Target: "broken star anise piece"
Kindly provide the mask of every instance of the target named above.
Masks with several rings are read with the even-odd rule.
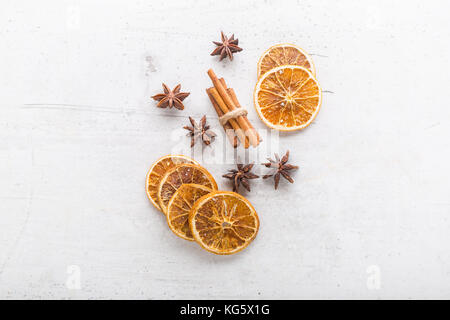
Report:
[[[226,37],[222,31],[221,32],[221,38],[222,42],[218,42],[214,41],[213,42],[217,47],[211,54],[212,56],[216,55],[220,55],[220,57],[219,62],[227,56],[231,60],[233,60],[233,53],[239,52],[243,50],[243,49],[238,46],[238,39],[234,39],[234,33],[228,40],[227,35]]]
[[[203,115],[198,125],[192,117],[189,117],[190,122],[192,126],[192,127],[188,126],[184,126],[183,128],[189,131],[187,135],[191,137],[191,147],[193,147],[197,139],[201,137],[202,140],[205,145],[209,145],[216,136],[216,134],[211,130],[209,125],[206,125],[206,115]]]
[[[253,168],[254,164],[248,164],[244,166],[243,164],[237,164],[237,170],[235,169],[231,169],[229,171],[228,169],[229,173],[223,175],[223,177],[228,179],[233,180],[233,191],[237,193],[239,189],[239,185],[242,184],[245,189],[250,192],[250,185],[248,180],[250,179],[254,179],[259,178],[259,176],[251,172],[252,168]]]
[[[269,162],[267,163],[262,163],[267,167],[277,169],[274,173],[262,176],[264,180],[272,176],[274,176],[275,185],[275,189],[277,189],[279,184],[281,174],[286,180],[287,180],[291,183],[295,182],[289,174],[289,171],[294,169],[298,169],[298,166],[287,164],[289,157],[289,151],[287,151],[285,155],[280,159],[278,155],[278,154],[275,153],[275,160],[268,158]]]
[[[164,108],[168,107],[170,108],[174,107],[180,110],[184,110],[184,106],[182,102],[190,93],[180,92],[181,86],[179,83],[172,91],[163,82],[162,86],[163,86],[164,93],[159,94],[152,96],[153,99],[159,101],[156,107]]]

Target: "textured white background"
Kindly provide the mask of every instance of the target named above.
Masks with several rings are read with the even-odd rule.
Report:
[[[450,298],[450,182],[449,160],[450,24],[449,1],[232,1],[1,1],[0,12],[0,298],[288,298]],[[270,181],[254,180],[252,193],[248,195],[261,217],[260,234],[248,249],[234,256],[215,256],[171,234],[162,215],[151,206],[144,192],[145,173],[154,160],[177,149],[189,153],[188,140],[179,129],[187,123],[187,116],[207,114],[214,129],[220,133],[217,118],[203,90],[211,84],[205,72],[210,66],[234,88],[257,128],[264,129],[252,106],[252,93],[256,78],[256,62],[266,47],[279,42],[294,42],[313,54],[318,78],[325,91],[322,108],[313,125],[301,132],[280,136],[279,151],[291,150],[293,163],[301,165],[293,186],[284,181],[275,193]],[[221,159],[234,153],[223,148],[228,143],[219,138],[210,149],[196,151],[195,157],[204,163],[225,190],[230,185],[219,176],[232,166]],[[183,89],[191,92],[184,111],[157,109],[149,97],[159,92],[163,81],[172,87],[181,81]],[[230,64],[209,56],[221,30],[237,35],[244,50]],[[81,289],[66,285],[73,264],[81,271]],[[269,154],[266,138],[258,152],[252,151],[251,159],[259,162]],[[375,284],[379,270],[380,288]]]

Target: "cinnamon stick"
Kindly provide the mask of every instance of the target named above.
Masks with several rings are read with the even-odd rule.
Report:
[[[241,143],[244,147],[244,148],[248,148],[249,146],[249,141],[246,136],[244,132],[241,128],[236,120],[237,119],[231,119],[228,121],[234,130]],[[224,114],[229,112],[229,110],[226,104],[219,93],[216,89],[216,88],[213,87],[208,89],[209,92],[213,97],[217,104],[220,108]]]
[[[238,100],[234,90],[233,88],[227,88],[227,91],[238,108],[242,108]],[[257,138],[258,144],[262,140],[257,130],[256,130],[248,119],[247,116],[244,116],[244,118],[248,124],[249,127],[251,131],[253,131]]]
[[[230,142],[235,149],[239,145],[239,141],[237,137],[234,132],[233,128],[229,122],[228,122],[223,125],[223,127],[225,132]],[[219,118],[224,115],[224,114],[210,92],[209,89],[206,89],[207,94]]]
[[[217,77],[212,69],[208,69],[208,74],[212,81],[216,90],[219,94],[225,104],[226,109],[232,111],[238,108],[220,81]],[[250,129],[248,123],[243,116],[238,116],[236,119],[239,126],[246,133],[251,144],[255,147],[259,144],[259,140],[257,136],[254,131]],[[217,100],[215,96],[216,102]]]
[[[234,90],[233,88],[227,88],[227,91],[238,108],[242,108],[238,100]],[[248,119],[247,116],[243,116],[246,122],[247,122],[250,129],[251,130],[252,130],[257,137],[258,143],[262,140],[257,130],[256,130]],[[224,81],[222,77],[220,80],[222,80]],[[226,87],[226,85],[224,86]]]
[[[225,81],[223,77],[219,79],[220,82],[227,91],[231,98],[238,108],[242,108],[238,100],[234,90],[233,88],[228,88]],[[247,116],[243,116],[246,122],[247,122],[250,129],[251,130],[255,133],[258,139],[258,144],[262,140],[259,134],[248,119]]]

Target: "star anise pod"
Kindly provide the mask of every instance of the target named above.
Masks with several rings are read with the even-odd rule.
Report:
[[[234,33],[228,40],[227,35],[226,37],[222,31],[221,32],[221,38],[222,42],[219,42],[213,41],[214,44],[218,46],[211,54],[212,56],[216,55],[220,55],[220,57],[219,62],[227,56],[231,60],[233,60],[233,53],[239,52],[243,50],[243,49],[238,46],[238,39],[234,39]]]
[[[254,179],[259,178],[259,176],[251,172],[250,172],[255,164],[248,164],[244,166],[243,164],[237,164],[237,170],[235,169],[228,169],[229,173],[223,175],[223,177],[228,179],[233,180],[233,190],[234,192],[238,192],[240,183],[247,191],[250,191],[250,185],[248,180],[250,179]]]
[[[275,189],[277,189],[280,180],[280,176],[282,176],[291,183],[295,182],[294,181],[288,172],[294,169],[298,169],[298,166],[287,164],[289,157],[289,151],[287,151],[285,155],[280,159],[278,155],[278,154],[275,153],[275,160],[268,158],[269,162],[267,163],[262,163],[267,167],[277,169],[274,173],[262,176],[264,180],[272,176],[274,176],[275,185]]]
[[[180,92],[181,86],[179,83],[172,91],[163,83],[162,85],[164,93],[159,94],[152,96],[153,99],[159,101],[156,107],[164,108],[168,107],[170,108],[174,107],[180,110],[184,110],[184,106],[182,102],[190,93]]]
[[[189,131],[187,135],[191,137],[191,147],[193,147],[197,139],[201,137],[202,140],[205,145],[209,145],[216,136],[216,134],[211,130],[209,125],[206,125],[206,115],[203,115],[198,125],[192,117],[189,117],[190,122],[192,126],[192,127],[188,126],[184,126],[183,128]]]

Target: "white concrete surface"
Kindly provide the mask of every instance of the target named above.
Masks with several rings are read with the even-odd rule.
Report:
[[[69,298],[163,298],[450,298],[450,189],[449,150],[450,26],[448,1],[128,1],[1,1],[0,10],[0,298],[50,299]],[[234,87],[257,129],[265,129],[252,106],[252,93],[256,78],[256,62],[264,49],[278,42],[293,42],[312,53],[324,92],[322,109],[312,126],[301,132],[279,137],[279,152],[290,148],[293,162],[301,166],[293,186],[283,181],[275,193],[270,182],[257,180],[248,197],[259,213],[262,225],[257,239],[247,250],[230,257],[214,256],[170,233],[161,214],[147,200],[143,186],[147,169],[154,160],[176,149],[189,153],[189,142],[180,128],[187,123],[187,116],[207,114],[215,131],[222,130],[203,90],[211,84],[205,73],[211,67]],[[197,150],[195,155],[213,174],[223,189],[231,188],[220,176],[230,167],[231,150],[222,151],[226,142],[219,139],[203,155]],[[190,91],[185,112],[157,109],[149,97],[160,91],[163,80],[171,87],[180,82],[183,90]],[[231,64],[209,56],[221,31],[235,33],[244,49]],[[259,162],[269,154],[266,138],[258,152],[252,151],[251,159]]]

